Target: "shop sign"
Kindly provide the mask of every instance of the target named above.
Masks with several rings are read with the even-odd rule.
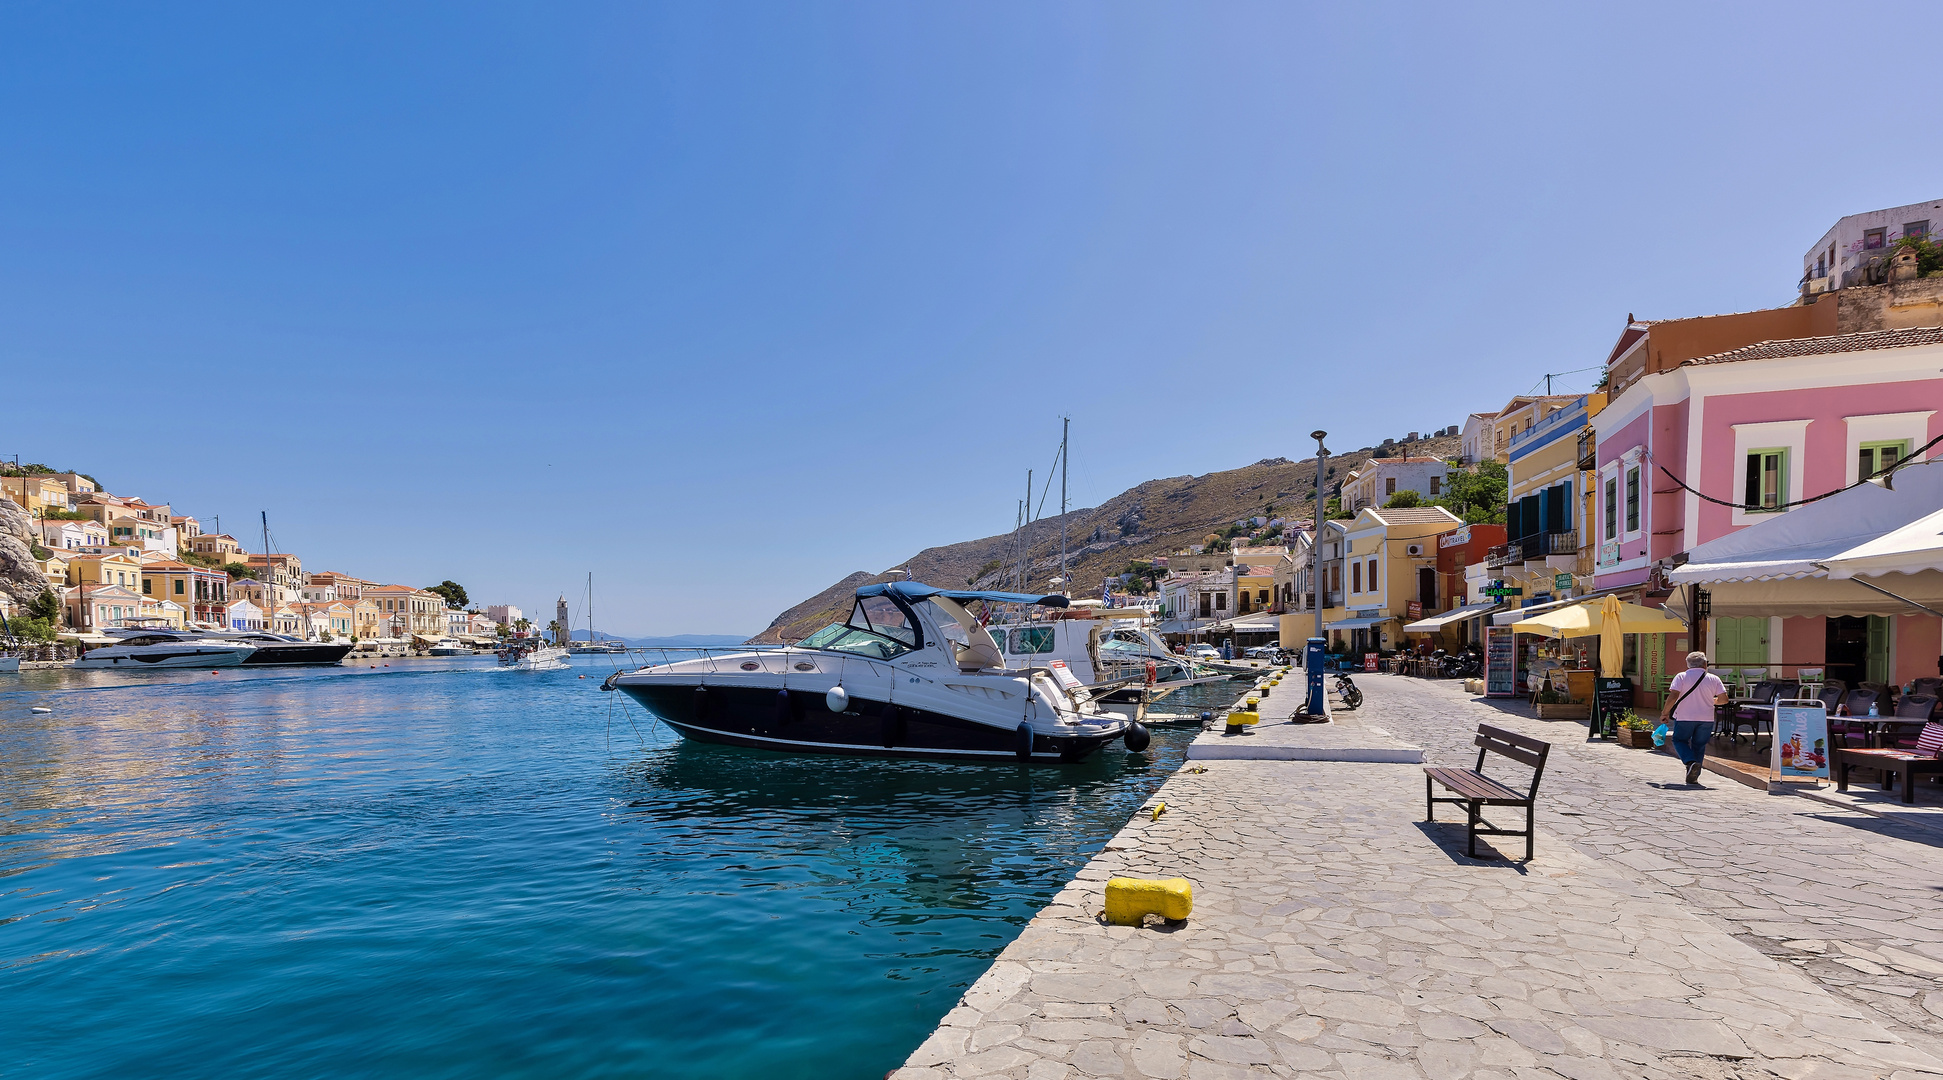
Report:
[[[1414,600],[1406,602],[1406,615],[1409,620],[1413,622],[1419,620],[1423,617],[1423,606],[1421,601]]]
[[[1619,544],[1617,540],[1607,540],[1602,543],[1599,550],[1599,564],[1607,566],[1615,565],[1619,560]]]
[[[1573,575],[1569,573],[1561,573],[1555,576],[1554,583],[1554,591],[1561,593],[1568,592],[1573,586]]]
[[[1829,765],[1827,716],[1825,704],[1818,701],[1811,705],[1776,705],[1775,710],[1771,765],[1777,778],[1829,778]]]
[[[1524,591],[1521,587],[1511,586],[1506,586],[1501,583],[1496,583],[1481,590],[1486,595],[1499,598],[1510,596],[1522,596]]]
[[[1440,549],[1465,545],[1470,542],[1470,527],[1466,526],[1442,536],[1439,541]]]
[[[1376,672],[1378,668],[1379,657],[1377,653],[1366,653],[1364,656],[1364,670],[1367,672]]]

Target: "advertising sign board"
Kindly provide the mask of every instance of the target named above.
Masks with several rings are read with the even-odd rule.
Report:
[[[1486,626],[1485,631],[1485,675],[1486,695],[1490,697],[1508,697],[1513,695],[1515,684],[1515,643],[1513,631],[1510,626]]]
[[[1776,702],[1771,766],[1777,779],[1826,778],[1830,777],[1826,705],[1819,701],[1808,702],[1783,699]]]
[[[1364,670],[1367,672],[1376,672],[1378,669],[1379,657],[1377,653],[1366,653],[1364,656]]]

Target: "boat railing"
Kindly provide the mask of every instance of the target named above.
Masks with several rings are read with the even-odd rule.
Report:
[[[818,671],[804,672],[793,670],[788,645],[768,643],[725,646],[677,646],[629,647],[626,654],[640,661],[638,670],[647,670],[699,659],[709,661],[709,673],[767,673],[786,677],[817,675]],[[839,676],[850,667],[859,666],[877,675],[894,671],[888,664],[865,657],[842,653],[814,653],[806,654],[838,658]],[[829,674],[825,665],[818,665],[824,675]]]

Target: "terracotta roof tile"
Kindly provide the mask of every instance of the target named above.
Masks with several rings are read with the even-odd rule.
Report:
[[[1762,359],[1834,354],[1935,344],[1943,344],[1943,327],[1917,327],[1808,338],[1772,340],[1686,361],[1683,365],[1704,365]]]

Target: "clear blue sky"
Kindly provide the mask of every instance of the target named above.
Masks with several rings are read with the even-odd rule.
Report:
[[[1092,505],[1139,481],[1313,452],[1303,433],[1322,425],[1339,450],[1456,422],[1554,373],[1599,364],[1625,318],[1691,315],[1787,303],[1805,250],[1839,215],[1943,195],[1943,161],[1922,115],[1921,6],[1489,5],[789,4],[20,4],[0,13],[0,369],[10,390],[0,454],[96,473],[109,487],[235,527],[261,510],[305,564],[418,585],[456,578],[479,600],[541,608],[596,573],[605,628],[624,633],[755,632],[778,611],[853,569],[882,570],[920,548],[1009,529],[1025,469],[1049,464],[1062,412],[1073,416],[1075,504]]]

